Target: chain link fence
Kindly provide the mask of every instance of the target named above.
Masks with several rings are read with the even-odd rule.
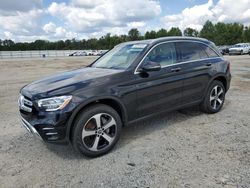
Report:
[[[7,59],[24,58],[38,58],[55,57],[61,57],[68,56],[73,53],[76,52],[87,52],[92,50],[83,50],[85,51],[77,50],[42,50],[40,51],[0,51],[0,59]]]

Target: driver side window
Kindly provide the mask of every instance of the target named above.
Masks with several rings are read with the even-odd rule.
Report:
[[[176,52],[174,43],[165,43],[157,46],[147,55],[144,61],[144,64],[149,64],[150,62],[154,62],[158,63],[163,67],[170,65],[175,64],[177,60],[176,59]]]

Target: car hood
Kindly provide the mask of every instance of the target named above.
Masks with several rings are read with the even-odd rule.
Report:
[[[116,74],[120,72],[122,72],[122,70],[110,69],[105,69],[97,68],[88,67],[80,69],[79,69],[62,73],[49,77],[33,82],[30,84],[24,87],[21,91],[22,94],[32,99],[42,98],[47,97],[65,94],[68,94],[78,88],[89,87],[98,85],[110,79],[110,76]]]

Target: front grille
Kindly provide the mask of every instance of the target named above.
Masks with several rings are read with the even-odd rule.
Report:
[[[19,98],[18,102],[19,104],[19,108],[24,111],[27,112],[32,112],[33,102],[31,101],[26,97],[22,95],[20,95]]]

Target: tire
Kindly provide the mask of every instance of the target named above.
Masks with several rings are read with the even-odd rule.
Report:
[[[243,52],[242,49],[240,55],[243,55]]]
[[[112,108],[106,105],[101,104],[98,104],[88,107],[81,112],[78,117],[74,126],[72,140],[72,144],[75,150],[88,157],[97,157],[105,154],[111,150],[119,140],[122,126],[122,122],[120,117],[116,111]]]
[[[201,110],[206,113],[211,114],[219,112],[223,106],[225,99],[225,88],[221,81],[215,80],[209,85],[208,91],[204,99],[200,105]],[[217,95],[216,93],[217,90]]]

